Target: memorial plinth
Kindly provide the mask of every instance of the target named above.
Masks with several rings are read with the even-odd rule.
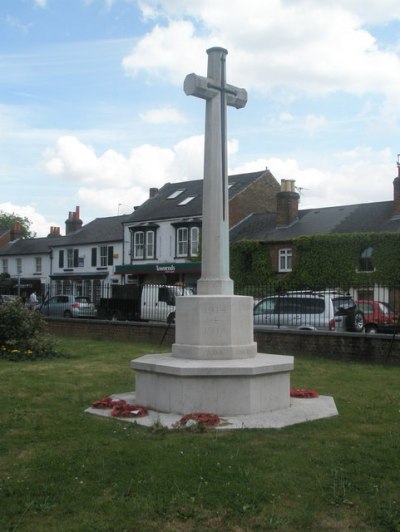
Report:
[[[132,361],[131,365],[136,374],[136,403],[158,412],[181,414],[193,412],[208,412],[220,415],[240,415],[270,412],[287,408],[290,404],[290,373],[293,368],[293,357],[268,354],[258,354],[253,331],[253,298],[233,295],[233,283],[229,276],[229,234],[228,189],[226,151],[226,105],[243,108],[248,100],[246,90],[225,84],[225,60],[227,51],[221,48],[210,48],[208,52],[208,70],[206,78],[191,73],[185,80],[184,89],[187,94],[206,99],[206,116],[203,195],[202,250],[202,274],[197,286],[199,295],[178,297],[176,303],[176,340],[172,347],[172,352],[166,355],[147,355]]]

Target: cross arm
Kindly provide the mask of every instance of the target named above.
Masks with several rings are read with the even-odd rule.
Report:
[[[184,83],[184,90],[185,94],[199,97],[203,99],[211,99],[219,93],[221,92],[221,88],[217,87],[212,79],[196,75],[193,73],[186,76]],[[234,107],[238,109],[245,107],[247,100],[247,92],[245,89],[226,84],[227,85],[223,89],[226,95],[226,104]]]

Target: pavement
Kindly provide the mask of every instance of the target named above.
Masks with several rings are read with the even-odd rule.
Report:
[[[268,429],[277,429],[301,423],[332,417],[339,415],[333,398],[329,396],[320,396],[316,398],[291,398],[290,407],[270,412],[264,412],[256,414],[232,416],[221,416],[221,422],[218,426],[214,427],[217,430],[230,430],[259,428]],[[127,418],[113,418],[123,422],[132,423],[147,427],[151,427],[157,424],[171,429],[179,427],[179,422],[182,416],[179,414],[165,413],[149,410],[148,416]],[[125,393],[116,393],[111,396],[113,400],[124,400],[130,404],[135,404],[135,392],[127,392]],[[111,417],[111,409],[97,409],[90,407],[85,410],[86,413],[103,417]]]

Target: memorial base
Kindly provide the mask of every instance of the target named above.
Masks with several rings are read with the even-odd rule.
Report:
[[[136,403],[158,412],[182,414],[193,412],[209,412],[224,416],[254,414],[274,411],[290,407],[290,373],[293,369],[293,357],[268,354],[258,354],[254,357],[231,360],[196,360],[176,357],[172,354],[148,355],[132,360],[131,365],[136,375]]]

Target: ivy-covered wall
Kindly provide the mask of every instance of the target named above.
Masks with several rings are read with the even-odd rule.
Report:
[[[232,245],[230,249],[230,275],[234,282],[236,287],[265,284],[270,282],[274,277],[271,260],[264,242],[243,240]]]
[[[338,286],[345,288],[374,283],[390,285],[400,285],[400,234],[394,233],[356,233],[352,234],[343,234],[304,236],[293,240],[292,245],[295,251],[292,272],[282,277],[278,275],[273,267],[269,250],[268,243],[253,241],[242,241],[231,245],[231,275],[236,285],[242,286],[247,285],[268,283],[279,278],[279,283],[308,288],[320,288],[328,286]],[[373,271],[369,272],[359,272],[360,258],[362,251],[369,247],[373,249],[372,259]]]

